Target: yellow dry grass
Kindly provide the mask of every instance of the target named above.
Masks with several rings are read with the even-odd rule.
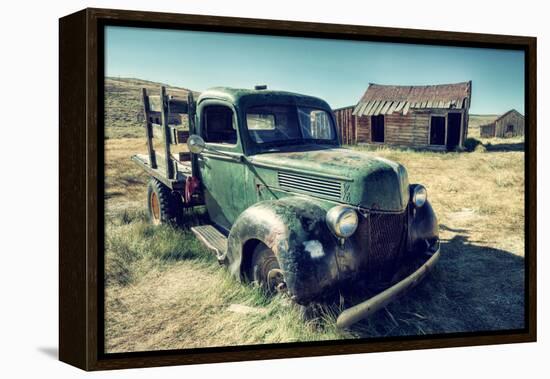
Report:
[[[524,240],[524,157],[521,140],[483,141],[486,146],[473,153],[434,153],[381,148],[372,153],[403,163],[408,168],[410,181],[424,184],[439,218],[443,243],[441,260],[433,274],[417,288],[376,315],[346,331],[338,331],[334,326],[335,307],[325,307],[319,319],[306,322],[301,319],[299,310],[281,297],[267,298],[258,289],[235,282],[199,244],[189,231],[189,226],[203,221],[202,213],[190,214],[180,230],[169,227],[155,228],[147,224],[144,214],[147,177],[128,159],[133,154],[146,151],[144,139],[107,139],[105,143],[106,265],[105,341],[107,352],[136,351],[350,338],[424,334],[521,328],[523,324],[524,264],[523,256]],[[231,311],[231,304],[242,304],[262,311],[242,313]]]

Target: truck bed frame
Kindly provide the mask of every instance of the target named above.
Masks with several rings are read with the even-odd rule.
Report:
[[[158,180],[172,190],[184,194],[187,178],[192,177],[194,172],[199,172],[193,167],[196,167],[196,158],[190,152],[181,152],[177,154],[171,152],[171,146],[185,144],[189,135],[194,133],[195,127],[195,112],[196,104],[191,90],[187,99],[167,95],[166,87],[162,86],[160,90],[160,96],[150,96],[146,88],[142,88],[142,95],[144,115],[144,121],[147,150],[147,154],[135,154],[130,159],[152,177]],[[187,130],[177,125],[171,124],[170,121],[187,113],[189,129]]]

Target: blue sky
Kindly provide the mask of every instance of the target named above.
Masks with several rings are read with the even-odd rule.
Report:
[[[355,104],[370,83],[412,85],[451,83],[472,80],[472,101],[470,113],[499,114],[513,108],[524,113],[524,53],[520,51],[416,45],[287,37],[282,37],[134,28],[108,26],[105,32],[105,71],[107,76],[141,78],[200,91],[217,86],[252,88],[257,84],[267,84],[270,89],[281,89],[321,97],[334,108]]]

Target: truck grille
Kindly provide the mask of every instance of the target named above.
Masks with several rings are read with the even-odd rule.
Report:
[[[376,280],[390,280],[393,275],[402,256],[406,239],[407,217],[407,211],[399,214],[373,213],[367,214],[361,223],[359,230],[359,237],[361,246],[366,246],[366,268],[370,277]]]
[[[282,172],[278,172],[278,179],[279,185],[282,189],[294,191],[335,200],[341,200],[341,183],[337,180],[313,177],[299,174]]]

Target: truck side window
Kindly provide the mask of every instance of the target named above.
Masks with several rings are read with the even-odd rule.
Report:
[[[237,132],[233,120],[233,112],[229,107],[218,105],[212,105],[206,107],[203,112],[203,118],[204,122],[203,127],[203,137],[206,142],[232,144],[236,144],[237,140]]]

